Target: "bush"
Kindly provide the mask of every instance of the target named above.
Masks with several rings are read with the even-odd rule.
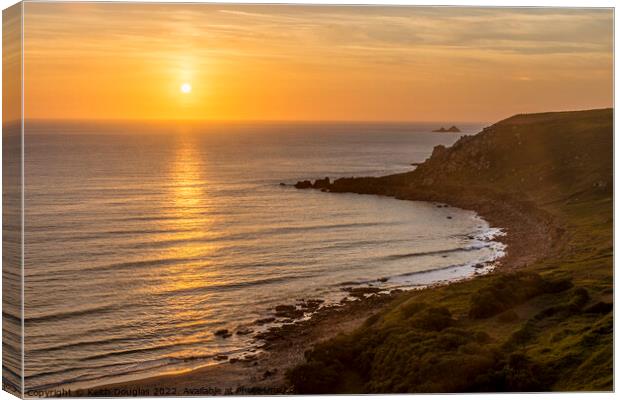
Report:
[[[365,327],[369,327],[373,325],[377,322],[378,322],[380,318],[379,314],[374,314],[369,317],[368,317],[364,323],[364,324]]]
[[[499,361],[493,369],[489,369],[486,374],[482,374],[477,377],[473,385],[474,391],[515,392],[545,391],[548,387],[544,378],[547,374],[542,366],[532,361],[525,355],[521,353],[511,353],[506,358]]]
[[[491,281],[490,284],[474,293],[471,298],[469,315],[473,318],[487,318],[496,315],[543,293],[555,293],[566,290],[572,287],[572,281],[565,279],[556,280],[544,279],[540,275],[533,273],[518,272],[516,273],[504,274]]]
[[[606,314],[612,311],[613,311],[613,303],[601,302],[600,301],[584,310],[584,312],[588,313],[597,314]]]
[[[570,307],[575,310],[579,310],[585,306],[590,300],[590,296],[587,290],[582,287],[574,289],[571,299],[570,303]]]
[[[499,321],[504,323],[508,323],[513,322],[518,320],[519,318],[518,314],[513,310],[507,310],[499,315],[498,318]]]
[[[415,328],[431,331],[440,331],[453,325],[455,321],[452,318],[450,311],[444,307],[437,307],[428,309],[421,313],[421,315],[412,320]]]
[[[400,311],[403,317],[403,318],[407,319],[410,318],[419,312],[427,307],[427,303],[415,302],[408,302],[400,307]]]
[[[287,372],[286,376],[293,385],[296,391],[300,393],[316,394],[337,393],[340,381],[340,372],[335,363],[328,364],[318,361],[309,361],[309,362],[298,366]]]

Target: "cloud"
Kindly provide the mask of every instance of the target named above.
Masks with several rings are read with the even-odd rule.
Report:
[[[125,51],[135,51],[141,46],[177,50],[183,48],[223,52],[241,54],[245,49],[251,57],[258,55],[251,49],[261,45],[263,54],[301,55],[305,52],[337,53],[342,50],[352,52],[357,48],[380,48],[402,53],[403,49],[413,51],[429,48],[454,52],[474,50],[492,53],[530,54],[610,53],[612,49],[612,12],[608,10],[419,7],[234,6],[194,5],[61,4],[29,3],[26,8],[28,37],[55,46],[43,46],[39,51],[73,47]]]

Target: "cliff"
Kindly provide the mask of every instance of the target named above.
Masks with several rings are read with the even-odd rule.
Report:
[[[463,137],[450,147],[437,146],[428,160],[411,172],[378,178],[340,178],[323,190],[385,195],[412,200],[440,201],[476,211],[493,224],[507,229],[508,252],[499,271],[490,275],[444,287],[404,294],[356,331],[319,345],[306,355],[306,362],[288,373],[296,391],[324,393],[596,390],[612,390],[613,268],[613,109],[517,115],[496,123],[474,136]]]

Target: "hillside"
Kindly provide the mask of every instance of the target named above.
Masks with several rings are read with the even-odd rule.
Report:
[[[490,275],[434,289],[405,293],[351,334],[343,335],[317,346],[306,354],[306,362],[287,373],[296,391],[302,393],[439,392],[498,391],[612,390],[613,278],[613,109],[517,115],[494,124],[476,135],[461,138],[450,148],[437,146],[429,159],[411,172],[379,178],[345,178],[334,181],[327,189],[334,192],[350,192],[386,195],[405,199],[436,201],[475,210],[492,224],[506,229],[508,253],[498,271]]]

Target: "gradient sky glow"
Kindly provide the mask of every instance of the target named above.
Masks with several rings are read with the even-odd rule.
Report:
[[[433,7],[383,7],[192,4],[42,3],[25,3],[25,118],[123,119],[308,120],[495,121],[515,113],[612,107],[613,47],[613,10]],[[191,93],[181,93],[181,84],[190,83]]]

